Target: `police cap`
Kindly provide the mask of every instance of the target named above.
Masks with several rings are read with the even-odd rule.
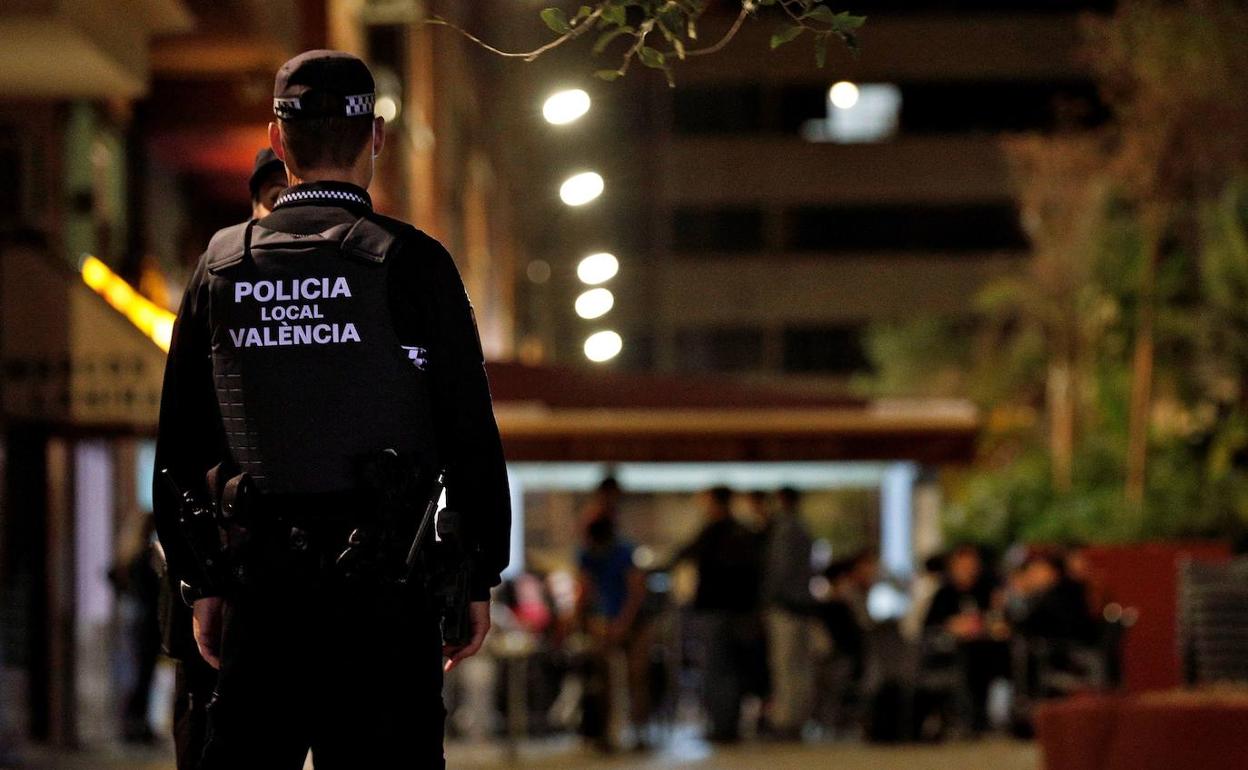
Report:
[[[271,148],[266,147],[257,152],[252,173],[249,179],[249,189],[253,200],[257,198],[260,186],[272,174],[280,171],[284,172],[285,168],[284,164],[276,155]]]
[[[277,72],[274,90],[274,114],[282,120],[297,120],[307,118],[342,117],[373,117],[375,101],[375,82],[366,64],[359,58],[346,52],[329,50],[311,50],[300,54],[286,62]]]

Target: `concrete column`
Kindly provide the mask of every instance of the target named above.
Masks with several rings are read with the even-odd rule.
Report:
[[[914,558],[913,528],[914,506],[914,486],[918,473],[917,465],[910,462],[896,462],[888,466],[881,479],[881,523],[880,527],[881,561],[884,570],[896,578],[907,579],[913,574]]]
[[[943,500],[937,474],[933,469],[924,469],[915,483],[914,494],[914,553],[918,559],[924,559],[942,551],[944,547],[943,536],[940,526],[940,513]]]

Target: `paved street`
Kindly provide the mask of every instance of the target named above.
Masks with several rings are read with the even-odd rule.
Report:
[[[846,744],[807,746],[771,746],[751,745],[714,752],[698,741],[679,742],[670,749],[653,754],[623,754],[606,758],[579,748],[573,741],[525,744],[513,760],[502,747],[450,746],[448,766],[453,770],[539,770],[660,770],[666,768],[694,768],[698,770],[885,770],[973,770],[984,768],[995,770],[1038,770],[1040,763],[1034,744],[1002,740],[934,746],[886,748]],[[161,750],[136,754],[84,756],[44,755],[35,762],[20,766],[34,770],[173,770]]]

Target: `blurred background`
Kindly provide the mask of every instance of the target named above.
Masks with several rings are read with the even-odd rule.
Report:
[[[266,136],[275,68],[300,50],[329,46],[361,54],[374,70],[388,138],[371,191],[380,211],[410,221],[447,244],[474,302],[510,468],[515,516],[512,563],[497,594],[490,649],[446,681],[451,767],[879,767],[1110,768],[1237,767],[1248,751],[1248,536],[1248,8],[1230,0],[916,0],[747,2],[743,2],[565,4],[536,0],[2,0],[0,29],[0,767],[169,768],[171,667],[152,643],[161,590],[148,519],[154,434],[165,351],[183,285],[213,231],[250,216],[247,181]],[[660,13],[681,24],[618,77],[635,37],[579,33],[605,11],[635,25]],[[488,51],[462,33],[517,53],[567,40],[530,61]],[[728,35],[722,50],[681,60],[677,47],[711,46]]]

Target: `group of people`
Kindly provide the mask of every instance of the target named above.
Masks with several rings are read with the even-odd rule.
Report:
[[[917,639],[920,646],[919,670],[952,669],[964,676],[961,692],[969,704],[970,729],[975,732],[989,728],[988,695],[994,680],[1010,681],[1017,701],[1052,695],[1036,675],[1037,669],[1060,669],[1090,685],[1104,683],[1107,673],[1106,627],[1093,610],[1087,563],[1081,548],[1018,548],[1006,554],[999,573],[978,546],[964,544],[926,565],[929,576],[920,580],[935,588],[923,606],[922,623]],[[1104,651],[1106,655],[1077,656],[1075,651]]]
[[[995,561],[978,547],[963,544],[925,562],[923,571],[904,587],[881,571],[877,552],[869,548],[827,563],[803,515],[802,495],[795,489],[741,493],[719,486],[698,495],[702,523],[696,535],[665,558],[637,558],[638,547],[620,534],[619,485],[609,477],[591,497],[581,517],[583,540],[577,554],[575,592],[563,619],[555,601],[542,600],[542,581],[526,575],[529,600],[504,603],[529,617],[538,606],[548,641],[566,663],[571,633],[592,640],[577,665],[560,668],[581,678],[580,730],[606,749],[621,744],[610,725],[632,725],[625,743],[647,746],[656,706],[698,692],[709,741],[732,742],[748,736],[777,741],[798,741],[813,734],[854,735],[877,740],[935,739],[954,732],[973,733],[989,728],[989,692],[994,681],[1009,681],[1019,699],[1044,694],[1034,671],[1041,666],[1078,669],[1071,648],[1096,648],[1103,630],[1089,604],[1086,568],[1079,550],[1016,550],[1006,555],[1003,579],[991,568]],[[685,569],[696,574],[696,586],[680,606],[653,589],[673,581],[650,579]],[[1020,657],[1016,651],[1037,639],[1046,642],[1044,661]],[[882,588],[893,598],[907,592],[905,601],[879,601],[874,592]]]

